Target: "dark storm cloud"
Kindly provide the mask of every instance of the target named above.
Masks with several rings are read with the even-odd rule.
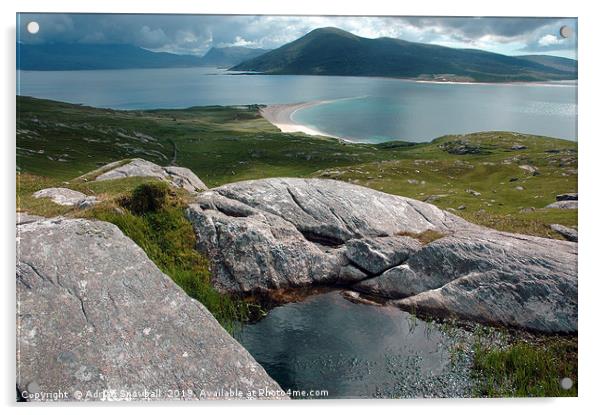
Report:
[[[437,27],[447,31],[451,34],[469,39],[473,39],[488,35],[496,36],[504,38],[513,38],[527,35],[540,28],[557,22],[561,19],[549,18],[495,18],[461,17],[435,18],[424,17],[426,18],[404,18],[408,23],[418,28],[431,27]]]
[[[325,16],[231,16],[185,15],[113,15],[91,14],[21,14],[19,27],[19,40],[26,43],[61,42],[96,43],[127,43],[154,50],[168,51],[177,53],[202,54],[211,47],[236,45],[253,47],[274,48],[291,41],[318,27],[335,26],[364,37],[394,37],[414,41],[440,44],[457,47],[476,47],[504,53],[524,51],[533,52],[575,49],[575,41],[561,39],[558,35],[560,24],[569,24],[576,27],[576,21],[556,18],[452,18],[430,17],[347,17]],[[28,34],[25,28],[27,23],[32,20],[39,22],[41,30],[35,35]]]

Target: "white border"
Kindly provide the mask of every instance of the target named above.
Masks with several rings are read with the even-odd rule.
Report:
[[[602,73],[600,66],[601,17],[594,8],[595,2],[560,1],[530,2],[523,0],[508,0],[493,2],[469,0],[433,1],[370,0],[366,2],[310,0],[296,2],[281,0],[230,0],[211,3],[197,0],[130,0],[108,1],[30,0],[1,2],[3,27],[2,56],[3,84],[1,154],[4,162],[1,169],[4,194],[2,230],[2,260],[4,281],[2,310],[5,332],[0,343],[6,364],[2,366],[2,403],[10,413],[33,413],[38,409],[53,413],[99,413],[132,411],[131,406],[51,407],[14,406],[14,327],[14,276],[15,136],[15,12],[189,13],[226,14],[320,14],[343,15],[426,15],[487,16],[567,16],[579,18],[579,177],[580,194],[579,313],[580,336],[579,399],[569,399],[378,401],[322,401],[283,403],[216,403],[192,406],[177,404],[168,408],[153,404],[141,409],[150,414],[163,414],[167,411],[223,411],[227,413],[270,412],[304,413],[319,410],[365,413],[373,404],[379,412],[415,412],[429,410],[448,413],[506,414],[518,411],[542,411],[565,414],[585,410],[599,401],[600,370],[599,299],[601,293],[599,264],[601,231],[598,211],[602,205],[598,170],[602,153],[600,77]]]

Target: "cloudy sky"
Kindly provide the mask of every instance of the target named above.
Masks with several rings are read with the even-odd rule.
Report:
[[[200,15],[120,15],[98,14],[21,14],[18,20],[18,40],[25,43],[64,42],[93,43],[123,43],[132,44],[151,50],[187,54],[203,55],[210,47],[237,46],[276,48],[299,37],[316,28],[328,26],[335,26],[361,36],[372,38],[387,36],[407,40],[461,48],[477,48],[510,55],[527,54],[548,54],[576,58],[577,48],[577,19],[559,18],[474,18],[416,17],[345,17],[323,16],[222,16]],[[30,21],[39,22],[40,30],[35,36],[27,32],[26,27]],[[560,36],[560,28],[565,25],[571,27],[573,34],[568,39]]]

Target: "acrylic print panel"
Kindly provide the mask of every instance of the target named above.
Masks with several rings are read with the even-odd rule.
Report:
[[[367,17],[69,14],[17,14],[17,381],[19,401],[380,398],[577,396],[577,19],[569,18]]]

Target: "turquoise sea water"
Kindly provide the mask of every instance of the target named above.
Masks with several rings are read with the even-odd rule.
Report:
[[[576,140],[577,102],[570,102],[575,87],[560,86],[429,84],[401,82],[385,93],[349,99],[342,99],[299,110],[293,114],[293,120],[330,135],[361,142],[382,142],[394,139],[422,142],[447,134],[462,134],[481,131],[513,131]]]
[[[181,108],[202,105],[279,104],[327,100],[331,102],[297,111],[292,119],[326,133],[357,141],[378,142],[399,139],[410,141],[428,141],[441,135],[493,130],[503,130],[543,135],[574,140],[577,136],[577,84],[552,84],[548,85],[520,84],[442,84],[373,77],[236,75],[213,68],[164,69],[103,70],[99,71],[18,71],[17,94],[101,107],[120,109]]]

